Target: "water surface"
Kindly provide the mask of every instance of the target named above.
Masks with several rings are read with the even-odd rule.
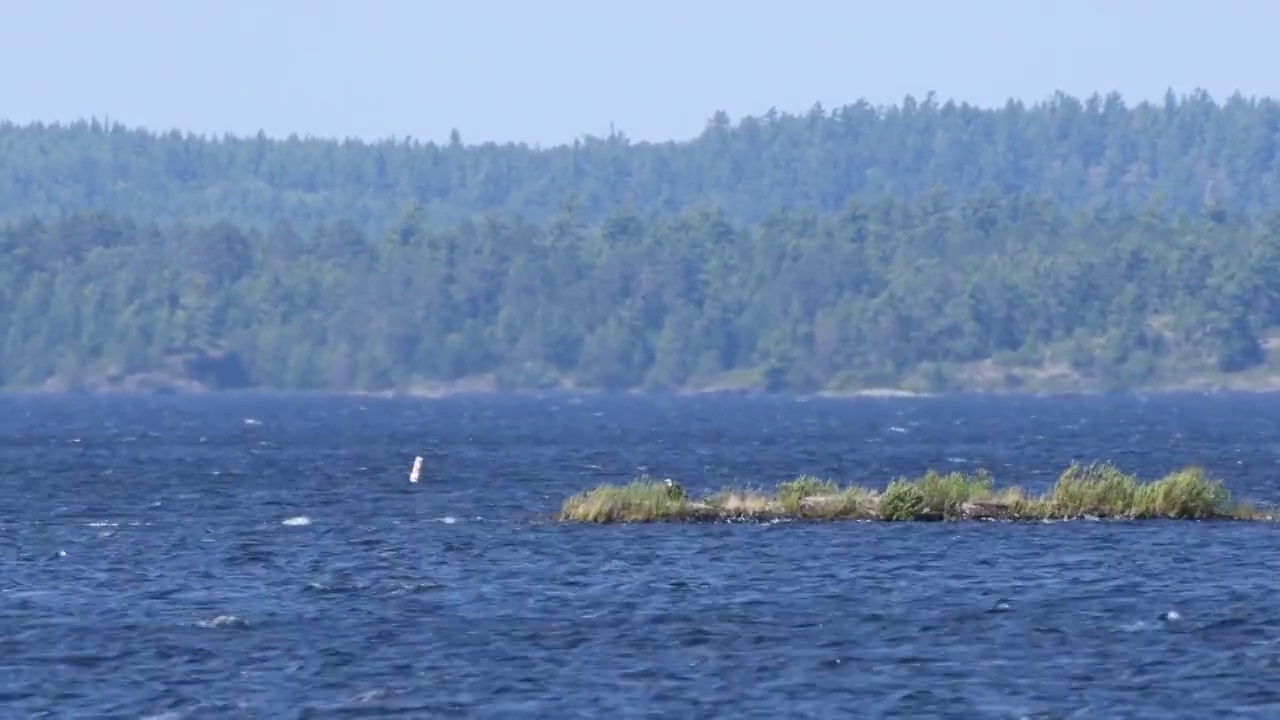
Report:
[[[1025,524],[811,524],[584,527],[549,522],[565,495],[642,472],[678,478],[696,493],[731,484],[771,485],[803,472],[882,487],[892,476],[936,469],[987,467],[1003,482],[1044,490],[1071,460],[1111,459],[1149,478],[1192,462],[1204,465],[1245,498],[1279,501],[1280,409],[1268,396],[803,400],[782,398],[490,397],[435,400],[233,395],[198,398],[0,397],[0,716],[18,718],[629,717],[1172,718],[1280,717],[1280,538],[1274,525],[1173,522]],[[427,458],[422,484],[406,481],[415,454]]]

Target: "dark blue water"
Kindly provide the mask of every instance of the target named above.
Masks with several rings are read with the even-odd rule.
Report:
[[[459,398],[436,401],[230,396],[203,398],[0,398],[0,718],[638,717],[1171,718],[1280,717],[1280,534],[1272,524],[1175,523],[943,524],[803,524],[692,526],[569,526],[547,521],[567,494],[644,471],[682,479],[694,492],[742,482],[767,486],[804,472],[875,485],[931,467],[990,468],[999,480],[1044,489],[1071,460],[1110,459],[1150,477],[1191,462],[1206,465],[1242,497],[1280,501],[1280,404],[1268,396],[1134,398],[870,400],[579,398]],[[425,482],[410,486],[406,476],[417,453],[427,458]]]

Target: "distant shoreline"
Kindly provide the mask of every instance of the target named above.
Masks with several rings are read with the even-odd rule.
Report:
[[[549,378],[547,382],[525,386],[492,372],[445,380],[411,378],[400,387],[378,390],[332,388],[305,390],[250,385],[252,373],[240,365],[221,376],[193,371],[190,363],[172,361],[150,370],[126,373],[111,368],[72,375],[53,375],[34,387],[13,387],[0,390],[6,394],[111,396],[116,395],[194,395],[240,393],[432,399],[466,396],[625,395],[665,397],[716,395],[767,396],[802,399],[924,399],[954,396],[998,396],[1014,398],[1100,396],[1138,394],[1145,396],[1227,394],[1258,395],[1280,391],[1280,367],[1265,366],[1237,373],[1220,373],[1204,370],[1181,373],[1168,372],[1151,384],[1109,388],[1103,381],[1082,374],[1058,361],[1031,366],[1008,366],[988,360],[950,368],[942,379],[927,381],[928,372],[912,371],[894,384],[860,387],[846,379],[847,389],[842,389],[839,375],[829,387],[808,391],[789,390],[781,386],[771,390],[766,373],[757,368],[740,368],[701,378],[685,386],[666,388],[640,387],[608,390],[581,385],[573,375]],[[239,362],[237,354],[226,350],[212,359]]]
[[[575,387],[554,387],[538,389],[461,387],[455,388],[432,387],[389,390],[306,390],[269,387],[247,387],[231,389],[190,388],[168,391],[129,389],[53,389],[37,387],[0,388],[0,396],[87,397],[184,397],[251,395],[318,397],[356,397],[386,399],[438,400],[459,397],[536,397],[554,395],[573,397],[609,396],[691,398],[711,396],[724,397],[782,398],[799,400],[918,399],[945,399],[951,397],[1049,398],[1098,397],[1113,395],[1174,396],[1182,395],[1215,396],[1240,395],[1262,395],[1280,392],[1280,388],[1271,386],[1203,387],[1180,385],[1126,388],[1111,390],[1088,389],[1056,390],[963,388],[939,392],[928,392],[889,388],[872,388],[853,390],[827,390],[805,393],[783,391],[775,392],[746,388],[673,389],[669,390],[609,390]]]

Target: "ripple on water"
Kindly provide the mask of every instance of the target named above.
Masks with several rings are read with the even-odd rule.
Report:
[[[700,492],[733,483],[767,485],[802,472],[873,484],[930,467],[987,467],[1001,480],[1043,490],[1071,459],[1115,458],[1146,476],[1196,461],[1225,476],[1240,494],[1273,501],[1277,408],[1245,398],[950,399],[946,401],[609,398],[455,398],[437,401],[229,396],[204,398],[3,398],[0,425],[0,702],[16,716],[170,717],[509,716],[538,717],[1095,717],[1156,718],[1280,716],[1276,529],[1267,525],[1078,523],[949,525],[811,524],[585,527],[546,522],[565,495],[648,468]],[[430,481],[410,487],[404,473],[416,455],[430,457]]]

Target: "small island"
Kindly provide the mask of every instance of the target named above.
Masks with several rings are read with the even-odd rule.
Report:
[[[781,483],[772,495],[753,489],[727,488],[700,500],[689,497],[683,487],[673,481],[642,476],[625,485],[603,485],[565,500],[558,519],[562,521],[596,523],[763,521],[780,520],[944,521],[949,520],[1034,521],[1090,519],[1271,520],[1273,515],[1248,503],[1234,501],[1229,490],[1199,467],[1184,468],[1155,481],[1143,482],[1110,463],[1074,464],[1065,470],[1047,493],[1034,497],[1017,486],[997,490],[988,472],[942,474],[931,470],[920,479],[895,479],[882,490],[853,486],[843,488],[830,480],[805,476]]]

